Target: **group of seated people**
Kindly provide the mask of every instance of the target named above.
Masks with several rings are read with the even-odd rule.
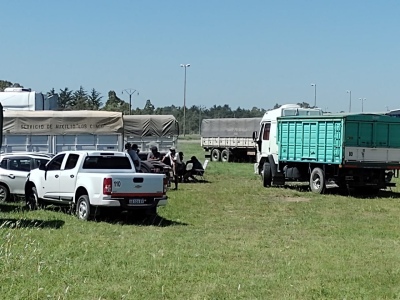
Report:
[[[175,185],[176,190],[179,182],[188,182],[190,181],[197,182],[195,176],[200,174],[204,171],[202,163],[195,157],[197,156],[192,156],[190,160],[186,161],[186,164],[183,160],[184,156],[183,152],[176,152],[175,146],[171,148],[163,157],[156,146],[152,146],[150,151],[147,156],[147,161],[159,161],[171,167],[173,172]],[[132,159],[134,163],[136,168],[140,170],[141,161],[139,157],[139,153],[138,146],[135,144],[126,143],[125,149]],[[191,168],[187,169],[190,164]]]
[[[188,182],[190,178],[193,181],[197,181],[195,177],[200,172],[204,171],[201,162],[195,157],[197,156],[192,156],[190,160],[184,162],[184,155],[182,151],[177,153],[175,148],[171,147],[169,152],[163,157],[161,161],[171,166],[176,169],[174,171],[179,178],[181,182]],[[157,147],[153,147],[151,152],[148,156],[148,159],[151,159],[151,154],[152,156],[153,151],[157,151]],[[191,166],[190,170],[187,166]]]

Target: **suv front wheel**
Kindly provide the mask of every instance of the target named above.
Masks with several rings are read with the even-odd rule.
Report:
[[[26,204],[28,209],[31,210],[35,210],[38,208],[38,204],[39,204],[37,192],[36,187],[32,187],[30,191],[26,196]]]

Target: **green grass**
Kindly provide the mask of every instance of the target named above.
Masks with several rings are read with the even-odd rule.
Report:
[[[68,214],[50,209],[31,212],[23,210],[20,204],[0,205],[0,299],[306,299],[400,299],[400,215],[399,194],[382,192],[380,198],[367,198],[344,196],[333,193],[321,196],[312,194],[295,187],[264,189],[251,164],[210,163],[206,172],[207,183],[179,184],[179,191],[169,191],[169,206],[159,210],[159,218],[148,220],[133,219],[125,215],[110,221],[83,222]],[[203,162],[204,156],[198,142],[181,142],[177,148],[184,151],[186,160],[195,154]]]

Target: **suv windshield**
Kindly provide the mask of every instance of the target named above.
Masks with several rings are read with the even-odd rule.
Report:
[[[82,168],[85,169],[132,169],[131,163],[130,163],[129,159],[125,156],[89,156],[87,157],[86,157]]]

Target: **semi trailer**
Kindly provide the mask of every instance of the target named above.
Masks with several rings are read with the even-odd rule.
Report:
[[[259,131],[253,133],[254,140],[257,144],[258,159],[255,165],[255,171],[262,176],[262,181],[265,188],[274,185],[283,185],[289,181],[308,182],[312,192],[323,194],[327,187],[335,187],[376,192],[384,188],[395,185],[391,180],[393,176],[398,176],[400,164],[400,119],[389,116],[376,114],[324,114],[318,109],[306,109],[293,105],[285,105],[280,108],[267,112],[261,121]]]
[[[221,118],[217,119],[203,119],[201,126],[201,146],[206,152],[206,158],[209,158],[213,161],[231,162],[235,161],[246,162],[254,162],[256,158],[256,144],[252,138],[252,134],[259,126],[261,118]]]

